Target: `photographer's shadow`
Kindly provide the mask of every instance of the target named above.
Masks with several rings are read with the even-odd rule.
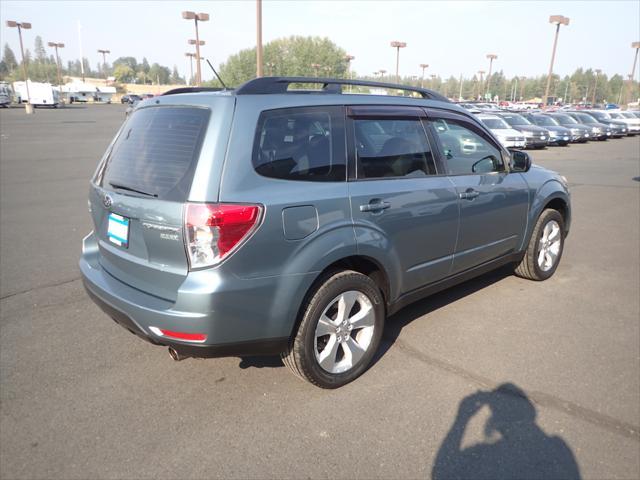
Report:
[[[435,459],[432,475],[433,480],[466,479],[490,479],[494,480],[507,479],[580,479],[579,469],[572,451],[561,437],[547,435],[536,423],[536,409],[524,392],[513,384],[507,383],[489,392],[478,391],[462,400],[454,423],[442,444]],[[485,442],[462,448],[462,442],[467,424],[485,405],[490,409],[490,416],[484,427]]]

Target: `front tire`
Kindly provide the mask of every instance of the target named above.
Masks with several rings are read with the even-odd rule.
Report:
[[[555,272],[560,261],[563,252],[565,232],[564,227],[564,220],[562,216],[557,210],[551,209],[545,209],[539,217],[533,231],[526,251],[524,257],[515,270],[515,274],[522,278],[539,281],[545,280],[551,277]]]
[[[385,309],[381,292],[371,278],[358,272],[347,270],[328,274],[320,280],[310,294],[302,310],[302,320],[287,350],[282,356],[284,363],[300,378],[322,388],[338,388],[356,379],[368,368],[378,348],[384,325]]]

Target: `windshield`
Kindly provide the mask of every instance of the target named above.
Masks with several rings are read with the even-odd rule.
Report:
[[[609,114],[604,112],[590,112],[589,114],[595,118],[599,120],[606,120],[611,118]]]
[[[531,122],[530,122],[523,117],[519,115],[515,114],[511,114],[507,115],[503,115],[502,118],[509,124],[513,126],[522,125],[531,125]]]
[[[589,115],[584,113],[574,113],[575,116],[581,123],[586,124],[590,124],[599,123],[596,119]]]
[[[626,112],[623,112],[622,114],[624,117],[632,119],[637,118],[634,114]]]
[[[624,119],[625,117],[619,113],[614,113],[616,112],[609,114],[611,118],[616,119]]]
[[[567,125],[571,124],[571,125],[579,123],[575,120],[575,119],[568,115],[564,114],[555,114],[553,118],[557,121],[562,125]]]
[[[533,117],[536,124],[542,126],[558,126],[558,122],[556,122],[553,118],[546,116],[542,115],[538,115],[538,116]]]
[[[507,129],[511,128],[509,126],[504,120],[496,118],[483,118],[485,119],[481,119],[482,123],[486,125],[488,128],[493,129]]]

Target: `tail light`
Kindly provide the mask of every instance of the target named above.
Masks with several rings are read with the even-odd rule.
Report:
[[[258,205],[232,204],[187,204],[185,216],[185,240],[191,269],[209,267],[217,264],[227,257],[252,235],[259,224],[262,213],[262,207]]]

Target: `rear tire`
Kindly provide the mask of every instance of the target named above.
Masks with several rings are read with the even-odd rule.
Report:
[[[286,352],[282,354],[283,361],[298,377],[322,388],[332,389],[342,386],[356,379],[368,368],[378,348],[384,327],[385,311],[382,294],[371,278],[358,272],[347,270],[329,273],[321,278],[307,297],[301,313],[302,319],[295,335],[292,339]]]
[[[565,234],[563,217],[557,210],[551,209],[545,209],[539,217],[533,231],[523,259],[515,270],[515,274],[522,278],[539,281],[545,280],[549,278],[554,274],[561,259],[563,251]]]

